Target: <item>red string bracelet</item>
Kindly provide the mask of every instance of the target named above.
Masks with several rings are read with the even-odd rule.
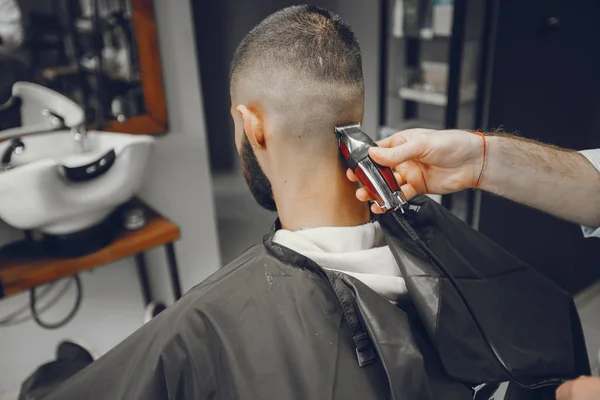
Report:
[[[477,180],[473,188],[474,191],[478,188],[485,166],[486,162],[487,150],[487,146],[486,139],[485,135],[481,132],[477,131],[475,133],[481,136],[483,140],[483,150],[482,167],[477,179]]]

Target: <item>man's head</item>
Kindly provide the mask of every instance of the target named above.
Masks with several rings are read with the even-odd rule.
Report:
[[[320,172],[316,168],[339,168],[334,126],[343,124],[358,123],[362,121],[364,89],[360,49],[352,30],[338,16],[320,7],[304,5],[285,8],[267,17],[245,37],[236,50],[231,68],[231,88],[232,114],[235,124],[236,145],[241,157],[244,174],[254,196],[263,207],[274,210],[278,186],[283,185],[292,170],[306,170],[312,166],[316,175]]]

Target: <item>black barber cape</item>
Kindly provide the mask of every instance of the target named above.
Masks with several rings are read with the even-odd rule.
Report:
[[[410,298],[395,307],[359,281],[341,273],[326,271],[307,258],[271,241],[277,225],[265,240],[191,290],[179,301],[144,326],[103,357],[69,380],[46,399],[124,400],[261,399],[472,399],[474,385],[509,379],[485,346],[466,311],[443,277],[390,220],[384,219],[382,223],[392,250],[407,280]],[[484,328],[515,377],[537,381],[572,378],[589,369],[585,354],[576,354],[581,331],[570,297],[544,278],[465,225],[436,203],[422,197],[412,202],[422,207],[413,223],[449,268],[455,268],[462,281],[469,281],[468,299],[478,303],[476,312],[485,314]],[[478,240],[487,245],[486,254],[474,249]],[[538,290],[550,309],[534,297]],[[470,269],[475,261],[480,271]],[[534,300],[528,303],[523,291]],[[517,296],[511,300],[511,286]],[[562,349],[552,350],[558,342]],[[532,314],[525,318],[523,310]]]

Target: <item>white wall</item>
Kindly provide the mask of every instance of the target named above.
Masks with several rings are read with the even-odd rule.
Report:
[[[188,0],[167,1],[155,0],[155,14],[157,19],[164,78],[169,116],[170,133],[161,140],[155,151],[153,160],[146,172],[151,178],[140,193],[150,204],[177,223],[181,228],[183,240],[176,245],[183,290],[187,291],[220,267],[220,259],[217,240],[212,183],[210,173],[204,116],[192,22],[192,11]],[[161,249],[150,252],[148,261],[153,273],[153,287],[163,298],[171,294],[167,278],[164,253]]]
[[[153,206],[178,224],[182,232],[182,240],[176,244],[183,290],[187,290],[215,271],[220,265],[215,223],[211,180],[209,174],[203,112],[189,2],[184,0],[172,1],[155,1],[163,68],[169,115],[170,133],[158,141],[147,171],[147,180],[140,195]],[[31,322],[14,327],[0,329],[0,398],[18,391],[21,381],[39,365],[52,358],[56,344],[63,338],[76,338],[88,343],[100,355],[110,349],[141,325],[143,307],[140,290],[133,262],[128,259],[82,274],[84,298],[81,310],[73,321],[64,328],[54,331],[43,330]],[[148,252],[148,263],[151,269],[152,287],[159,299],[170,301],[171,294],[164,253],[161,249]],[[69,311],[73,295],[72,288],[66,297],[43,317],[50,321],[56,321]],[[26,295],[18,295],[0,301],[0,318],[28,301]],[[0,246],[17,237],[18,233],[0,224]]]

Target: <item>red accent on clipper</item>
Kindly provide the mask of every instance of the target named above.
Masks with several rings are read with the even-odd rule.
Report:
[[[374,199],[378,204],[383,204],[383,201],[377,192],[375,188],[360,167],[357,167],[353,172],[357,177],[367,191],[370,197]]]
[[[360,125],[350,125],[348,126],[336,127],[335,131],[338,138],[340,151],[346,162],[348,167],[352,170],[370,195],[378,205],[381,208],[387,211],[399,209],[408,204],[402,193],[391,169],[380,165],[374,162],[369,156],[368,151],[370,147],[376,146],[374,141],[360,129]]]
[[[399,191],[401,190],[397,180],[396,179],[391,169],[387,167],[384,167],[376,163],[375,163],[382,174],[386,182],[392,191]]]
[[[376,190],[360,167],[357,164],[354,169],[351,168],[352,171],[357,177],[367,191],[370,197],[374,199],[380,204],[383,202]],[[351,156],[350,152],[343,141],[340,140],[339,147],[346,163],[348,164],[348,161]]]
[[[350,157],[350,153],[344,142],[339,141],[339,147],[341,151],[345,161],[347,161],[349,158]]]

